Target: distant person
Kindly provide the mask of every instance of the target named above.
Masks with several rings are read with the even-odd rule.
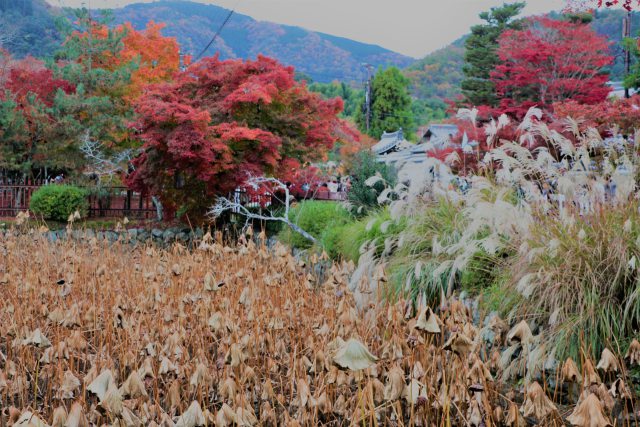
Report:
[[[54,182],[58,184],[62,183],[64,180],[64,175],[62,174],[60,174],[55,177]]]

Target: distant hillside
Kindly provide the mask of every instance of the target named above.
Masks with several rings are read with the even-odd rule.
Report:
[[[62,41],[56,26],[52,8],[42,0],[0,0],[0,46],[9,50],[16,56],[20,57],[30,55],[41,57],[52,55]]]
[[[460,88],[460,84],[464,76],[462,70],[464,62],[464,37],[448,46],[432,53],[412,65],[406,69],[405,73],[411,81],[411,87],[412,95],[417,98],[423,100],[431,100],[436,99],[440,100],[453,99],[461,93]]]
[[[429,106],[437,105],[438,101],[453,99],[461,93],[460,84],[464,77],[462,70],[464,63],[464,44],[465,36],[452,44],[428,55],[407,68],[405,72],[412,82],[412,94],[415,98],[425,101]],[[604,10],[598,12],[591,25],[596,32],[607,37],[612,42],[611,53],[615,58],[615,62],[610,68],[611,80],[615,81],[622,80],[624,75],[624,65],[621,45],[622,37],[622,21],[626,12],[622,10]],[[634,12],[632,18],[632,33],[634,37],[640,36],[640,13]]]
[[[206,52],[209,56],[219,50],[222,58],[253,58],[260,54],[271,56],[288,65],[292,65],[300,72],[310,76],[316,81],[325,82],[336,80],[349,81],[361,81],[364,77],[362,63],[370,63],[376,67],[393,65],[403,67],[410,65],[413,59],[380,47],[343,38],[315,32],[296,27],[258,21],[246,15],[234,14],[215,44]],[[208,43],[228,14],[228,10],[217,6],[181,0],[168,0],[159,2],[135,4],[114,11],[115,23],[130,22],[137,28],[143,28],[149,20],[166,23],[164,34],[176,37],[186,53],[197,55]]]
[[[622,36],[622,23],[626,12],[622,10],[604,10],[598,12],[595,19],[592,24],[595,31],[602,35],[606,36],[613,44],[612,49],[612,53],[615,57],[615,61],[610,70],[612,81],[619,81],[624,79],[624,58],[622,54],[623,51],[621,46]],[[634,12],[632,15],[632,36],[637,37],[640,33],[640,13]]]
[[[411,64],[414,59],[377,46],[290,26],[258,21],[246,15],[234,14],[215,44],[206,52],[209,56],[219,51],[222,58],[254,58],[259,54],[271,56],[320,82],[327,82],[335,80],[347,81],[362,81],[364,75],[362,64],[367,62],[375,67],[397,66],[403,68]],[[187,54],[197,55],[206,46],[228,14],[228,10],[217,6],[181,0],[168,0],[151,3],[140,3],[113,10],[114,25],[130,21],[136,29],[144,28],[149,20],[166,23],[165,35],[176,37]],[[33,55],[40,57],[51,56],[61,41],[55,25],[56,10],[41,0],[0,0],[0,22],[3,34],[8,28],[16,35],[7,47],[15,56]]]

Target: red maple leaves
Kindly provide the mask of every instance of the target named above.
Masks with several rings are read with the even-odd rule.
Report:
[[[38,101],[49,107],[53,104],[53,99],[58,89],[62,89],[66,93],[71,93],[76,89],[73,85],[65,80],[55,78],[53,72],[45,67],[43,62],[30,57],[23,60],[14,62],[8,67],[7,78],[4,87],[11,92],[14,99],[19,105],[25,105],[29,96],[35,97],[34,101]]]
[[[626,10],[629,11],[633,10],[635,7],[640,6],[640,0],[566,0],[566,9],[570,11],[581,10],[606,7],[608,8],[616,6],[620,6]]]
[[[135,170],[127,180],[134,188],[163,195],[164,204],[175,208],[182,206],[201,211],[213,202],[214,196],[227,193],[243,183],[248,175],[274,175],[282,177],[293,176],[299,165],[322,158],[340,136],[352,133],[337,116],[343,108],[341,100],[323,100],[316,94],[309,92],[305,85],[295,81],[293,69],[281,65],[273,59],[260,56],[254,61],[229,60],[223,61],[216,57],[204,59],[176,77],[173,82],[151,86],[136,104],[138,119],[134,126],[144,144],[144,152],[135,162]]]
[[[601,70],[612,62],[612,58],[607,51],[609,47],[605,39],[597,34],[587,25],[556,20],[546,17],[531,19],[523,30],[507,30],[501,37],[498,53],[502,62],[491,75],[502,98],[502,108],[507,109],[520,104],[525,112],[532,103],[545,108],[556,102],[571,99],[583,104],[593,104],[605,101],[611,89],[606,85],[609,77]]]

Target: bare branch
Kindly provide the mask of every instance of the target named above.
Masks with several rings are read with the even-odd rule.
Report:
[[[257,190],[263,188],[268,187],[270,191],[281,190],[285,192],[285,198],[284,202],[285,208],[285,213],[281,216],[274,216],[272,212],[267,215],[255,213],[250,210],[239,201],[232,201],[225,197],[219,197],[208,213],[211,218],[217,218],[226,212],[230,211],[242,215],[249,220],[272,221],[281,222],[285,224],[291,229],[313,243],[318,243],[317,239],[289,219],[290,207],[292,197],[287,186],[281,181],[275,178],[250,176],[245,184]]]
[[[92,139],[88,130],[81,137],[81,144],[80,149],[86,159],[90,161],[91,165],[88,174],[95,174],[100,179],[105,176],[110,177],[118,173],[125,171],[127,166],[134,156],[135,151],[131,149],[124,150],[111,157],[107,157],[105,153],[103,144],[99,141]]]

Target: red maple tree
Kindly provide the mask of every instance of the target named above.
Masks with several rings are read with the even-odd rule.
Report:
[[[629,11],[630,11],[637,7],[640,7],[640,0],[566,0],[568,10],[581,10],[606,7],[609,8],[611,7],[620,6]]]
[[[6,81],[4,85],[5,89],[9,90],[14,100],[20,105],[24,106],[31,102],[27,102],[27,98],[31,96],[35,97],[35,101],[41,102],[48,107],[52,106],[56,92],[60,89],[67,93],[72,93],[75,89],[74,85],[62,79],[55,78],[53,71],[45,67],[45,63],[32,57],[28,57],[22,60],[13,62],[8,68]]]
[[[630,135],[634,133],[640,120],[640,96],[636,95],[628,99],[610,99],[600,104],[590,105],[580,104],[574,101],[568,101],[553,105],[555,119],[571,118],[577,121],[582,129],[593,127],[597,129],[603,135],[609,135],[614,127],[624,134]]]
[[[538,17],[529,20],[524,29],[507,31],[501,36],[498,53],[502,62],[492,74],[492,78],[502,99],[501,110],[524,114],[530,106],[536,104],[541,107],[548,108],[554,103],[569,99],[586,104],[593,104],[605,101],[611,89],[607,86],[608,75],[603,72],[603,68],[612,62],[607,41],[585,24],[555,20],[548,17]]]
[[[217,195],[225,194],[241,185],[249,175],[270,175],[286,179],[294,176],[298,166],[322,158],[344,132],[354,134],[337,116],[343,108],[341,99],[324,100],[317,94],[311,93],[303,83],[295,82],[293,68],[283,66],[273,59],[261,56],[253,61],[231,60],[221,61],[217,56],[202,60],[176,76],[173,81],[150,86],[136,103],[138,119],[134,126],[144,144],[144,152],[134,161],[135,171],[128,176],[128,184],[135,189],[160,195],[168,209],[180,207],[201,215]]]

